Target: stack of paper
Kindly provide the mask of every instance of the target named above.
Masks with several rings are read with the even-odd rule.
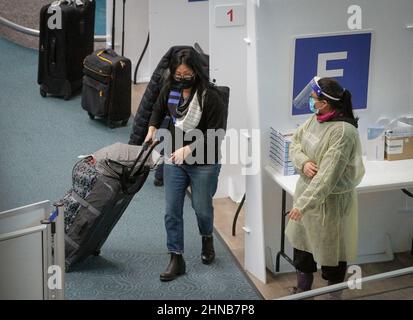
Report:
[[[296,172],[293,164],[289,158],[289,147],[291,142],[292,134],[284,134],[270,127],[270,143],[269,156],[272,164],[277,171],[284,175],[292,175],[296,174]]]

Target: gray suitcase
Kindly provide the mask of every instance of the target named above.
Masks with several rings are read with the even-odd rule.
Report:
[[[82,261],[90,255],[99,255],[101,248],[112,230],[135,195],[142,187],[146,180],[150,170],[148,163],[148,159],[158,141],[150,146],[146,144],[142,146],[141,150],[135,161],[131,164],[127,164],[107,159],[98,165],[106,167],[105,174],[97,174],[96,179],[90,192],[83,198],[74,192],[72,194],[75,201],[79,203],[79,210],[73,219],[70,226],[66,230],[65,240],[66,262],[66,271],[71,271],[74,265]]]

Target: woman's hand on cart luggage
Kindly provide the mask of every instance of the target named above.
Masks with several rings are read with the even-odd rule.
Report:
[[[148,132],[144,140],[144,143],[148,143],[149,144],[154,141],[155,141],[155,137],[157,129],[155,128],[157,127],[151,126],[148,128]]]
[[[191,152],[191,150],[189,146],[185,146],[181,148],[176,150],[175,152],[171,154],[171,159],[172,163],[178,164],[182,164],[187,157]]]

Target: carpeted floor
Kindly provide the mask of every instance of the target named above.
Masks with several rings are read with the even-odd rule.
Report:
[[[97,121],[92,121],[81,107],[79,96],[69,101],[50,97],[42,98],[39,94],[39,87],[36,82],[37,70],[37,52],[14,44],[0,38],[0,94],[0,211],[48,199],[57,201],[71,185],[71,170],[77,155],[91,152],[118,141],[127,143],[132,123],[125,127],[112,130]],[[159,276],[169,261],[165,246],[163,188],[155,188],[152,175],[134,199],[104,245],[101,256],[90,258],[66,276],[66,299],[259,299],[259,296],[236,265],[230,253],[216,238],[217,261],[211,266],[204,266],[200,260],[201,241],[197,229],[195,217],[187,199],[185,206],[185,256],[187,264],[187,274],[170,283],[160,283]]]

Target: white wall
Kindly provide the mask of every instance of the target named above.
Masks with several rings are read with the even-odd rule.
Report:
[[[257,69],[255,27],[255,17],[254,6],[250,0],[210,0],[210,55],[211,78],[217,79],[217,84],[230,86],[231,90],[227,131],[233,130],[239,141],[231,140],[231,144],[241,145],[255,151],[256,159],[259,163],[260,144],[252,144],[253,140],[242,134],[245,130],[249,131],[249,136],[253,136],[251,129],[258,129],[260,125],[260,111],[258,107],[257,84]],[[245,236],[245,252],[251,253],[245,256],[244,267],[262,281],[266,282],[264,243],[264,231],[262,217],[262,199],[261,174],[246,175],[242,174],[241,158],[245,165],[245,154],[241,154],[241,150],[236,150],[239,161],[236,165],[223,164],[217,193],[222,196],[229,196],[236,201],[240,200],[245,190],[246,194],[244,226]],[[236,4],[245,6],[246,14],[246,20],[244,24],[227,27],[216,26],[216,7],[224,5],[232,6]],[[251,41],[249,45],[244,41],[245,37]]]
[[[242,4],[246,5],[246,0],[209,0],[209,21],[210,65],[210,73],[211,79],[216,79],[218,85],[229,86],[231,90],[227,128],[239,130],[247,128],[247,117],[244,116],[247,108],[246,97],[246,64],[247,46],[243,39],[246,37],[246,24],[229,27],[217,27],[215,24],[215,7],[221,5]],[[229,164],[223,164],[220,176],[220,180],[217,192],[216,197],[230,197],[235,201],[239,202],[245,192],[245,176],[241,176],[241,163],[231,165]]]
[[[132,78],[133,80],[134,71],[139,58],[144,47],[149,29],[149,0],[130,1],[126,1],[125,10],[125,50],[124,55],[132,61]],[[115,35],[115,51],[119,54],[121,54],[122,33],[122,0],[116,0]],[[145,82],[149,81],[151,75],[149,61],[149,47],[143,58],[138,71],[137,78],[137,82]],[[107,0],[107,21],[106,25],[107,35],[112,35],[112,0]],[[111,37],[107,43],[107,47],[111,48]]]
[[[171,46],[178,45],[189,45],[193,46],[195,42],[198,42],[203,50],[207,53],[209,52],[209,28],[208,5],[208,1],[192,2],[185,0],[149,0],[149,21],[151,37],[150,46],[150,69],[152,74],[162,56],[164,55]]]
[[[264,236],[264,231],[265,225],[263,211],[264,211],[262,198],[263,192],[262,185],[262,175],[261,170],[256,174],[246,176],[246,195],[245,218],[245,226],[247,229],[244,240],[245,244],[244,249],[245,254],[244,265],[245,269],[263,282],[266,282],[266,278]],[[261,111],[260,106],[261,99],[258,88],[259,84],[257,67],[258,63],[257,48],[258,40],[256,26],[258,22],[256,12],[256,1],[247,0],[247,38],[251,41],[247,48],[247,109],[245,116],[247,120],[247,129],[256,129],[260,128]],[[262,145],[256,141],[259,150],[255,150],[254,158],[261,165]],[[252,147],[252,141],[249,141],[250,147]]]
[[[288,0],[261,0],[257,9],[256,21],[258,85],[259,123],[261,130],[261,156],[263,165],[268,163],[268,137],[270,125],[284,131],[295,128],[297,124],[302,123],[306,117],[291,118],[290,114],[293,50],[293,37],[299,35],[317,34],[329,32],[347,32],[347,8],[355,2],[347,0]],[[363,9],[363,30],[371,29],[375,32],[373,41],[368,106],[368,110],[358,112],[360,119],[360,135],[364,137],[366,128],[382,115],[393,118],[413,111],[413,75],[412,71],[413,57],[413,31],[406,29],[405,24],[413,24],[413,1],[409,0],[388,1],[384,0],[360,0],[356,3]],[[413,225],[412,214],[398,214],[397,210],[402,206],[399,192],[395,191],[378,195],[363,195],[362,199],[364,203],[373,202],[374,206],[361,205],[360,231],[365,230],[369,237],[362,236],[360,240],[360,253],[377,253],[384,250],[384,235],[387,231],[392,235],[394,250],[405,251],[410,249]],[[261,170],[262,186],[262,204],[258,200],[251,207],[262,208],[262,212],[247,212],[247,214],[263,215],[265,246],[272,252],[267,258],[267,267],[272,269],[272,260],[279,248],[279,210],[281,206],[280,190]],[[251,251],[245,254],[253,257],[255,252]],[[383,222],[383,217],[387,217],[387,224]],[[249,95],[255,95],[248,90]]]
[[[288,111],[291,92],[291,68],[293,56],[293,37],[299,35],[349,31],[347,27],[347,8],[354,2],[349,0],[332,1],[322,0],[305,1],[299,0],[293,0],[289,2],[264,0],[261,4],[258,30],[261,40],[259,54],[261,74],[269,75],[262,79],[260,88],[265,102],[277,101],[277,106],[271,106],[267,104],[263,106],[269,112],[262,122],[266,129],[270,124],[277,124],[281,129],[288,130],[298,122],[302,122],[305,118],[291,119]],[[412,19],[413,2],[409,0],[400,0],[396,2],[391,2],[384,0],[362,0],[357,2],[363,9],[363,29],[374,29],[374,39],[372,49],[371,74],[368,110],[359,112],[362,133],[368,123],[374,122],[380,115],[392,117],[401,115],[409,111],[410,107],[412,74],[407,71],[412,62],[412,53],[413,48],[412,31],[405,29],[405,24]],[[322,22],[313,16],[322,17]]]

